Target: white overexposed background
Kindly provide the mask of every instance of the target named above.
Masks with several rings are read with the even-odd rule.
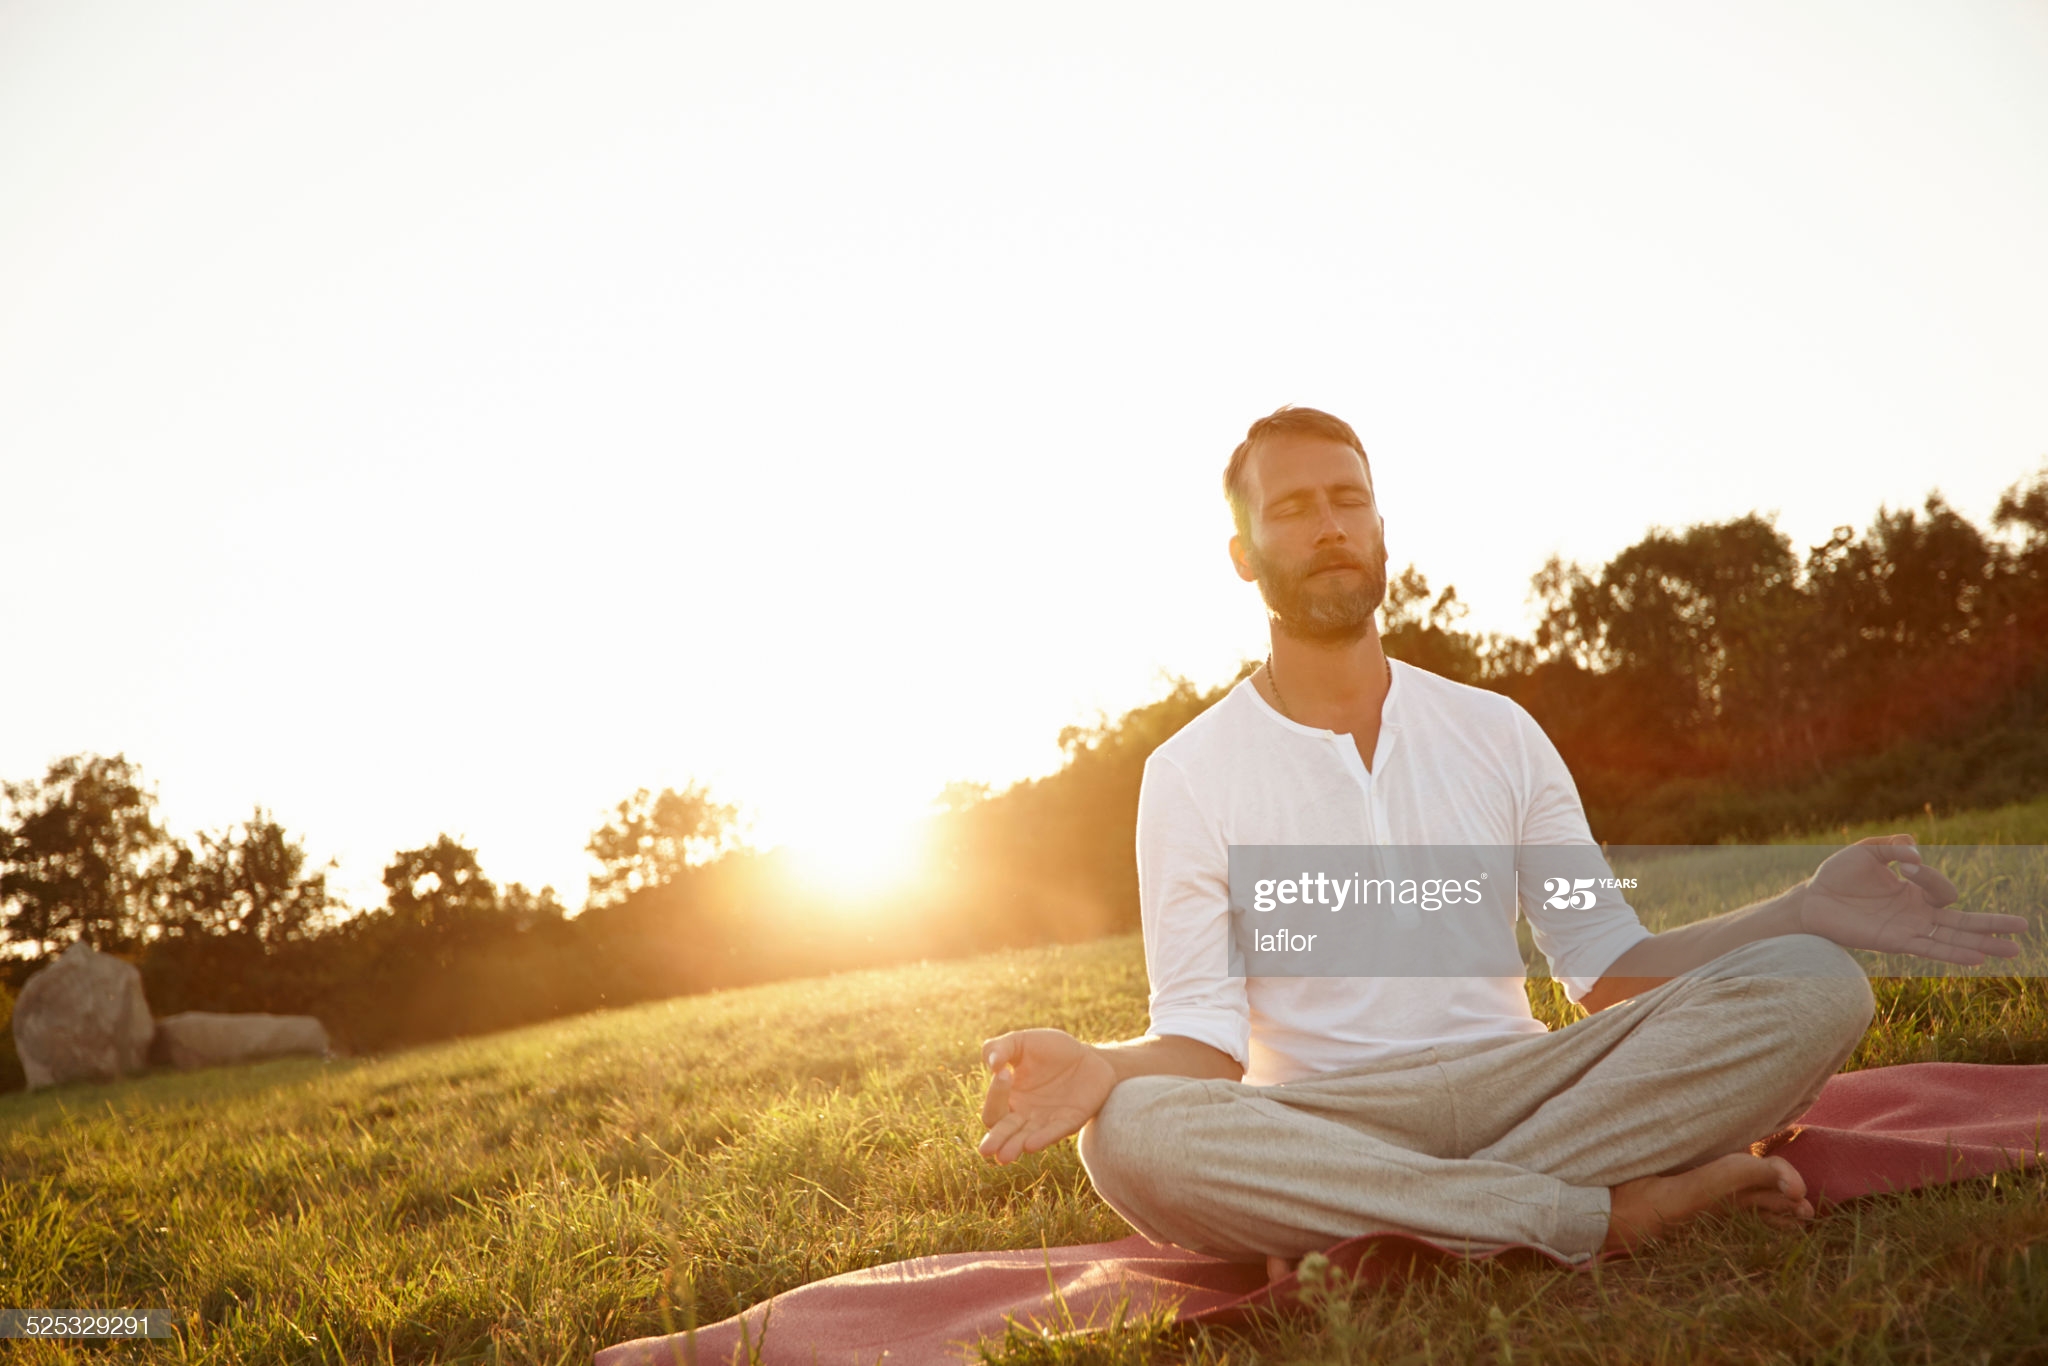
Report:
[[[1477,628],[1526,630],[1528,578],[1553,551],[1595,564],[1647,530],[1766,510],[1801,546],[1938,488],[1975,520],[2048,454],[2048,8],[2024,3],[1235,5],[95,3],[0,3],[0,777],[32,778],[61,753],[125,751],[157,785],[174,831],[227,824],[263,802],[366,904],[392,850],[461,834],[493,875],[582,896],[587,832],[633,788],[699,780],[748,809],[755,843],[804,846],[851,869],[898,837],[949,779],[1003,783],[1057,766],[1059,728],[1156,697],[1168,672],[1215,684],[1265,647],[1257,595],[1228,571],[1219,470],[1248,421],[1286,401],[1348,418],[1371,451],[1394,558],[1460,590]]]

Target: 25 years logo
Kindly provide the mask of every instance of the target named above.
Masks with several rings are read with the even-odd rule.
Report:
[[[1591,878],[1570,879],[1560,878],[1545,878],[1544,886],[1549,895],[1543,904],[1552,909],[1592,909],[1597,899],[1593,890],[1596,880]]]
[[[1635,878],[1582,878],[1572,879],[1553,877],[1544,879],[1544,890],[1549,893],[1543,905],[1552,909],[1592,909],[1597,901],[1595,887],[1614,889],[1632,890],[1638,885]]]

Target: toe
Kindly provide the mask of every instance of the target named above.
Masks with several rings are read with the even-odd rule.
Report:
[[[1796,1198],[1803,1197],[1806,1193],[1806,1186],[1803,1176],[1790,1162],[1780,1156],[1764,1159],[1774,1172],[1778,1189],[1786,1195]]]

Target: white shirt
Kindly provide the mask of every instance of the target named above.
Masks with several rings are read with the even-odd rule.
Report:
[[[1184,1036],[1214,1046],[1246,1066],[1250,1084],[1277,1084],[1462,1039],[1544,1032],[1529,1010],[1522,976],[1378,977],[1229,976],[1228,850],[1231,845],[1594,845],[1572,778],[1553,745],[1523,707],[1505,697],[1395,661],[1372,766],[1363,764],[1352,736],[1296,724],[1268,705],[1248,679],[1156,749],[1145,764],[1137,821],[1139,884],[1153,1034]],[[1570,998],[1576,1001],[1624,951],[1650,934],[1616,890],[1603,891],[1588,909],[1551,909],[1537,889],[1523,886],[1520,912]],[[1502,915],[1499,932],[1513,938],[1513,915]]]

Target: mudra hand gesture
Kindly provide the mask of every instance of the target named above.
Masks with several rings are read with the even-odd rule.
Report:
[[[1110,1064],[1097,1050],[1059,1029],[1041,1028],[1014,1032],[989,1040],[983,1047],[983,1058],[992,1075],[981,1115],[987,1131],[977,1150],[999,1164],[1011,1162],[1024,1153],[1038,1151],[1077,1131],[1100,1110],[1118,1080]]]
[[[1966,966],[1982,965],[1989,957],[2015,957],[2021,946],[2002,936],[2027,932],[2031,923],[2021,916],[1965,912],[1953,908],[1961,893],[1946,876],[1924,863],[1912,836],[1903,834],[1863,839],[1825,859],[1810,880],[1799,908],[1801,930],[1823,936],[1845,947],[1913,955]]]

